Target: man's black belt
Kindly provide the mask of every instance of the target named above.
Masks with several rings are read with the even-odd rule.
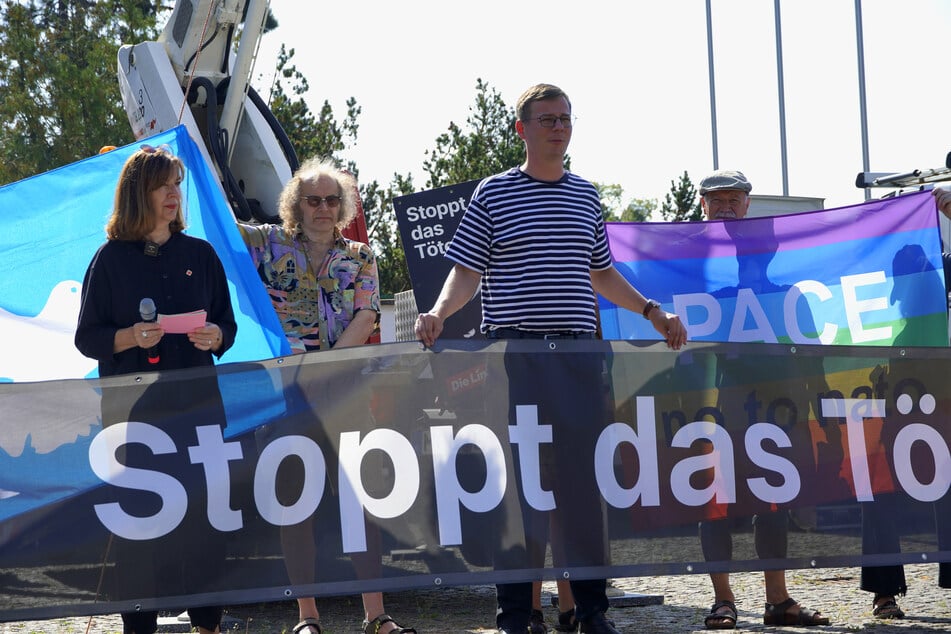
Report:
[[[509,327],[501,327],[488,330],[485,336],[490,339],[542,339],[546,340],[559,339],[593,339],[596,334],[592,332],[578,331],[532,331]]]

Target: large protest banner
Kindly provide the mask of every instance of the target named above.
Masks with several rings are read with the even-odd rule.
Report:
[[[618,270],[643,292],[683,318],[692,340],[867,345],[948,345],[947,310],[937,213],[931,192],[920,192],[839,208],[791,215],[727,221],[672,223],[607,223],[607,233]],[[602,328],[606,338],[658,339],[657,333],[641,317],[601,299]]]
[[[0,386],[0,620],[283,599],[290,597],[573,576],[610,577],[733,570],[951,561],[951,384],[951,350],[935,348],[696,343],[676,354],[660,343],[612,341],[456,340],[426,350],[413,343],[361,347],[166,373]],[[753,551],[753,516],[786,526],[780,555],[765,559]],[[702,551],[697,526],[728,526],[733,555],[718,558]],[[247,393],[222,425],[214,414],[208,378],[227,394]],[[874,518],[880,550],[864,551],[861,521],[841,522],[843,508]],[[542,557],[549,522],[559,525],[558,553],[550,565]],[[101,428],[100,409],[106,407],[126,422]],[[49,457],[41,474],[30,469],[40,452]],[[352,553],[377,552],[372,565]],[[315,548],[314,560],[300,555]]]
[[[393,203],[409,272],[411,277],[415,301],[419,312],[426,312],[434,305],[444,282],[452,267],[452,263],[444,257],[445,251],[464,213],[473,192],[480,180],[473,180],[462,183],[394,198]],[[449,338],[467,338],[478,336],[481,319],[481,300],[477,297],[445,321],[443,336]]]

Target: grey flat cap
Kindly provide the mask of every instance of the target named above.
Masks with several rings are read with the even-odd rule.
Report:
[[[699,192],[701,196],[711,191],[722,190],[739,190],[749,193],[753,187],[742,172],[730,170],[718,170],[705,177],[700,183]]]

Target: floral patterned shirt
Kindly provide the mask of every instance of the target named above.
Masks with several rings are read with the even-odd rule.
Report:
[[[367,309],[380,313],[378,271],[374,253],[367,244],[349,240],[336,231],[336,243],[322,263],[309,261],[301,233],[290,234],[280,225],[254,225],[238,223],[238,228],[270,297],[294,353],[332,347],[358,311]]]

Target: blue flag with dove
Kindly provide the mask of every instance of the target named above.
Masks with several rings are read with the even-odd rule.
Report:
[[[97,362],[78,353],[73,343],[80,303],[81,280],[94,252],[105,240],[104,226],[111,212],[115,188],[123,163],[144,143],[155,145],[167,144],[183,162],[187,171],[182,185],[187,234],[208,240],[215,248],[227,274],[239,332],[234,346],[222,357],[221,362],[252,361],[290,354],[282,329],[234,223],[234,218],[215,178],[183,125],[152,137],[0,188],[0,265],[4,272],[0,281],[0,382],[24,382],[91,377],[97,375]]]

